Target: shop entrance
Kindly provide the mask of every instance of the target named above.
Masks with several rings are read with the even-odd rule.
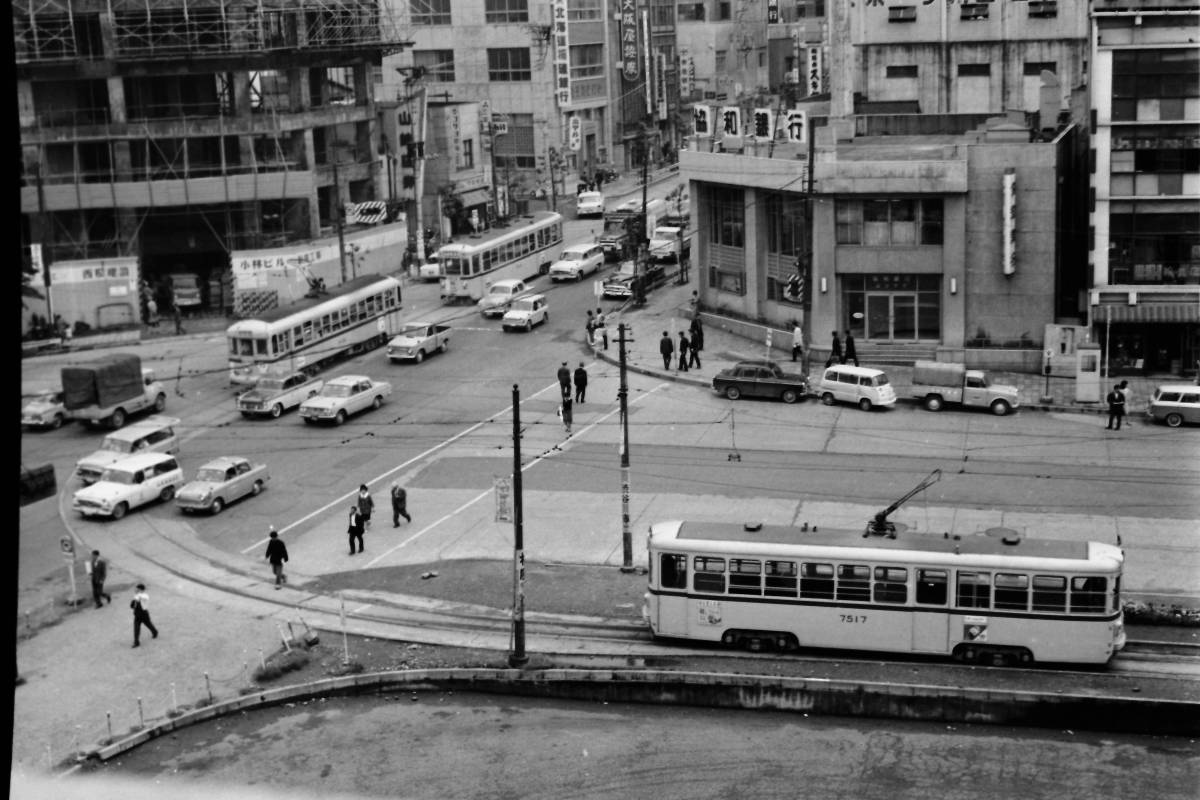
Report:
[[[866,339],[878,341],[916,341],[916,295],[892,294],[866,294]]]
[[[902,343],[938,341],[941,336],[941,310],[940,299],[941,275],[905,275],[873,274],[840,276],[842,296],[842,327],[863,340],[884,343]]]

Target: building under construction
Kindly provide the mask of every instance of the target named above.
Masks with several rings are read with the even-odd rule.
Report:
[[[372,88],[382,58],[405,46],[385,0],[18,0],[12,5],[21,149],[21,236],[35,268],[50,281],[56,315],[97,328],[141,320],[151,296],[162,313],[183,304],[185,313],[231,306],[231,254],[289,247],[297,249],[336,230],[343,203],[360,203],[381,197]]]

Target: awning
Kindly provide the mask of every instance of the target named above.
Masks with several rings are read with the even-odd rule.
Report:
[[[492,195],[490,189],[474,189],[462,193],[459,197],[464,208],[469,208],[490,203]]]
[[[1200,322],[1200,303],[1140,303],[1135,305],[1096,305],[1093,310],[1093,323],[1103,324],[1109,321],[1116,323],[1136,322],[1179,323]]]

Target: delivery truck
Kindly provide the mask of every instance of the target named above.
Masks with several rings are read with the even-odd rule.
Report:
[[[130,414],[152,410],[159,413],[166,408],[166,393],[163,384],[155,379],[153,371],[142,367],[138,355],[113,353],[101,356],[86,363],[62,367],[61,374],[64,406],[69,417],[95,425],[105,425],[114,429],[122,427]]]
[[[996,415],[1003,416],[1019,406],[1018,390],[1015,386],[991,383],[984,371],[969,369],[960,363],[917,361],[914,366],[912,384],[912,395],[921,401],[929,411],[940,411],[948,402],[970,407],[988,408]]]

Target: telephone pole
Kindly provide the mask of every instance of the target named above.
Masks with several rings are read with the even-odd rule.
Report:
[[[628,393],[626,378],[626,343],[624,322],[618,325],[619,363],[619,387],[618,394],[622,432],[622,440],[620,450],[622,519],[622,544],[623,558],[621,572],[630,573],[635,571],[632,562],[632,535],[629,506],[630,500],[630,463],[629,452]]]
[[[344,232],[343,211],[340,195],[340,186],[338,172],[338,164],[335,156],[333,161],[334,199],[334,210],[338,241],[339,257],[341,276],[341,282],[345,283],[347,279]]]
[[[516,667],[524,665],[528,660],[525,650],[524,590],[525,566],[523,547],[523,521],[522,472],[520,450],[521,429],[520,424],[520,397],[518,384],[513,384],[512,391],[513,425],[513,485],[514,557],[513,651],[508,657],[509,666]]]

